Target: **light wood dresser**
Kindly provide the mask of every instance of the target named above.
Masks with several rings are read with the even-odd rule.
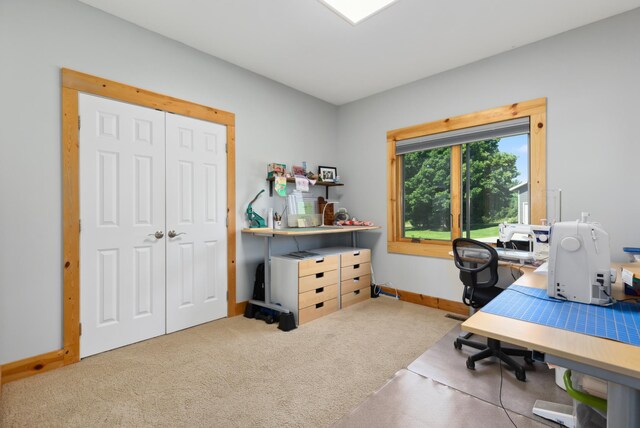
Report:
[[[369,249],[359,249],[340,254],[341,266],[340,284],[341,308],[345,308],[356,303],[366,300],[371,296],[370,288],[371,280],[371,253]]]
[[[318,255],[302,259],[284,255],[271,257],[272,301],[286,307],[293,313],[297,326],[370,298],[371,253],[369,249],[346,247],[335,247],[307,250]]]

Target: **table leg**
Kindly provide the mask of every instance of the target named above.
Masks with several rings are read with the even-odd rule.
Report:
[[[282,313],[290,313],[289,309],[283,307],[278,305],[273,304],[271,300],[271,280],[270,257],[271,235],[264,235],[264,259],[265,279],[264,277],[265,285],[265,300],[263,301],[251,299],[249,303],[262,307],[268,308]]]
[[[264,240],[263,250],[264,254],[265,278],[265,302],[271,302],[271,286],[270,257],[271,253],[270,249],[271,243],[271,236],[266,236]]]
[[[640,391],[636,389],[610,381],[608,382],[607,405],[607,426],[612,427],[640,427]]]
[[[607,381],[608,385],[607,402],[607,426],[616,428],[621,427],[636,427],[640,426],[640,379],[630,377],[603,369],[549,354],[545,354],[545,360],[546,362],[590,375]]]

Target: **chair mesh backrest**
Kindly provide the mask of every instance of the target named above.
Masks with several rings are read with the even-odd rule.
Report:
[[[497,271],[498,257],[496,250],[489,245],[481,242],[465,238],[457,238],[453,243],[454,260],[456,265],[460,271],[460,278],[465,286],[482,288],[492,286],[496,284],[498,279]]]

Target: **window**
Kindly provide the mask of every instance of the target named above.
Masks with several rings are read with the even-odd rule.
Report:
[[[462,236],[489,243],[495,243],[498,236],[498,226],[500,222],[517,223],[528,223],[528,162],[529,134],[527,129],[526,133],[511,136],[494,138],[462,145],[461,181],[462,185]]]
[[[403,236],[409,238],[444,240],[451,241],[451,147],[412,152],[405,154],[402,159],[403,179],[403,208],[401,225],[404,231]]]
[[[461,236],[495,243],[499,222],[528,223],[530,218],[537,222],[546,217],[545,182],[545,133],[546,99],[538,99],[388,132],[388,248],[389,252],[448,257],[452,240]]]

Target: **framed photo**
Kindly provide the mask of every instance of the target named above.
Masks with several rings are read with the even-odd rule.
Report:
[[[319,166],[318,169],[318,174],[322,181],[327,182],[335,182],[335,181],[337,174],[337,167]]]
[[[306,172],[303,166],[293,165],[292,167],[292,171],[294,176],[302,176],[306,175]]]

